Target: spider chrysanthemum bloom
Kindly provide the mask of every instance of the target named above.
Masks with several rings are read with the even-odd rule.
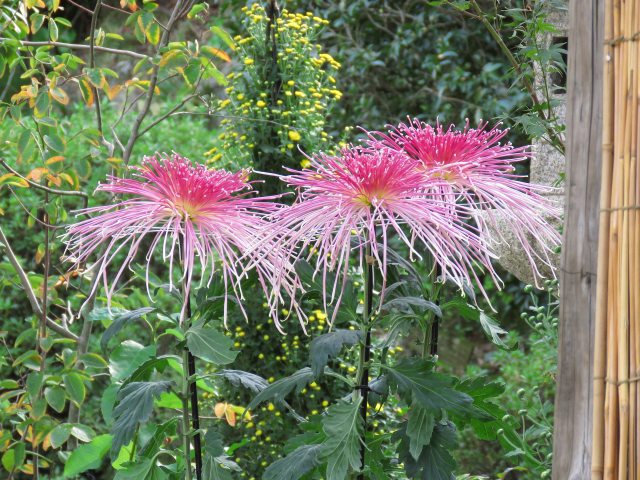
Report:
[[[516,174],[514,164],[528,159],[531,155],[528,147],[514,147],[504,139],[509,130],[487,127],[487,123],[480,123],[477,129],[469,128],[468,122],[463,130],[456,130],[453,125],[445,129],[438,123],[435,128],[415,119],[392,128],[387,132],[369,132],[369,145],[375,149],[387,149],[404,154],[420,163],[420,170],[428,177],[442,180],[436,190],[442,199],[454,204],[461,202],[476,210],[475,219],[480,229],[488,236],[498,234],[503,242],[497,222],[505,222],[522,246],[536,279],[542,276],[536,265],[538,260],[550,267],[553,263],[549,256],[560,242],[560,236],[554,224],[562,212],[547,196],[556,191],[551,187],[524,182],[521,175]]]
[[[362,264],[364,253],[368,246],[382,275],[383,283],[386,276],[388,240],[392,232],[409,247],[411,254],[419,256],[415,248],[417,242],[424,251],[428,251],[439,265],[443,277],[451,279],[461,287],[476,278],[473,265],[476,261],[492,272],[488,250],[473,228],[461,222],[462,210],[452,216],[450,207],[432,193],[443,181],[437,178],[427,179],[420,170],[416,161],[406,156],[387,150],[372,150],[352,147],[343,149],[338,156],[318,155],[310,158],[309,167],[282,178],[285,182],[298,189],[298,200],[290,207],[279,211],[274,217],[274,225],[287,231],[281,242],[289,256],[291,251],[311,252],[308,259],[316,258],[316,272],[322,272],[325,302],[340,302],[343,289],[340,282],[346,279],[353,238]],[[334,284],[327,286],[326,273],[336,272]]]
[[[273,201],[273,197],[253,197],[247,171],[232,172],[210,169],[175,154],[169,157],[147,157],[140,167],[132,167],[131,178],[108,177],[108,182],[98,186],[97,190],[125,198],[112,204],[85,209],[80,214],[97,215],[68,227],[66,236],[69,257],[78,263],[87,262],[95,252],[101,252],[93,267],[95,275],[103,277],[109,300],[119,280],[143,248],[146,257],[147,285],[150,264],[157,257],[167,264],[170,282],[174,282],[174,266],[179,262],[186,299],[190,291],[195,267],[199,262],[203,282],[217,273],[221,274],[227,293],[229,288],[238,299],[243,295],[239,284],[249,269],[255,268],[260,282],[269,299],[272,315],[277,315],[281,287],[294,298],[295,287],[291,272],[284,260],[278,259],[271,247],[262,241],[267,225],[264,215],[273,214],[281,206]],[[117,261],[117,273],[108,286],[107,268]],[[116,257],[121,251],[124,258]]]

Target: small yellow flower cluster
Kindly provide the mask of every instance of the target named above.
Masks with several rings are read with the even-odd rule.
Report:
[[[230,116],[221,122],[222,131],[218,138],[215,146],[205,153],[209,162],[223,161],[224,166],[245,167],[256,162],[261,155],[263,146],[274,148],[281,155],[280,163],[294,168],[299,161],[304,168],[308,162],[298,151],[296,147],[301,144],[305,150],[330,150],[331,140],[325,129],[327,115],[333,103],[342,98],[342,93],[336,86],[335,72],[340,68],[340,63],[329,54],[322,51],[322,46],[314,42],[319,30],[330,22],[310,13],[296,13],[283,9],[273,25],[264,8],[257,2],[244,8],[246,35],[235,37],[241,70],[228,74],[229,85],[226,89],[227,98],[219,101],[217,108]],[[271,44],[265,44],[267,29],[273,29],[276,40],[276,62],[275,66]],[[274,135],[280,144],[274,145]],[[277,80],[274,84],[274,68]]]

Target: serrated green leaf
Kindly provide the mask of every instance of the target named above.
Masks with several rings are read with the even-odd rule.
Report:
[[[459,384],[457,388],[466,393],[473,398],[473,406],[479,412],[470,421],[471,426],[478,437],[483,440],[496,440],[498,429],[505,428],[502,419],[506,412],[497,405],[487,400],[497,397],[503,393],[505,388],[504,384],[500,382],[490,381],[487,376],[477,376],[477,377],[466,379]]]
[[[243,387],[248,389],[254,393],[259,393],[268,387],[269,383],[263,378],[255,374],[248,372],[237,370],[232,370],[226,369],[215,373],[220,376],[228,380],[234,387]]]
[[[101,398],[101,412],[103,416],[105,423],[110,424],[112,420],[112,415],[115,404],[117,398],[117,394],[120,387],[116,384],[110,384],[104,391]]]
[[[388,372],[390,383],[395,384],[400,392],[406,395],[410,394],[414,401],[425,407],[433,410],[444,409],[454,413],[465,415],[472,412],[472,398],[466,394],[453,388],[455,378],[442,374],[433,372],[431,363],[425,360],[413,358],[403,360],[394,366],[383,365],[382,368]]]
[[[123,468],[118,470],[113,480],[138,480],[146,478],[153,466],[153,462],[151,458],[142,458],[136,462],[123,465]]]
[[[280,459],[268,466],[263,475],[263,480],[297,480],[310,471],[319,464],[319,459],[322,449],[322,445],[302,445],[285,457]]]
[[[155,355],[156,347],[152,345],[145,347],[138,343],[132,340],[127,340],[112,351],[109,360],[109,371],[114,381],[122,381],[126,379],[144,363]]]
[[[497,346],[504,349],[510,350],[516,347],[517,343],[510,345],[504,342],[503,337],[507,335],[507,331],[500,327],[496,320],[489,316],[484,312],[480,312],[479,319],[484,332],[491,341]]]
[[[141,456],[151,458],[163,447],[167,438],[176,434],[176,426],[179,420],[175,417],[161,424],[156,426],[153,434],[140,453]]]
[[[290,376],[277,380],[262,391],[253,399],[247,407],[247,410],[251,410],[264,401],[272,399],[278,401],[282,401],[291,391],[295,390],[299,393],[314,377],[312,371],[308,366],[295,372]]]
[[[108,434],[104,434],[96,437],[89,443],[78,447],[72,451],[65,464],[64,469],[64,476],[68,478],[76,476],[86,471],[99,468],[105,455],[109,450],[112,440],[112,436]]]
[[[406,433],[410,440],[409,452],[414,459],[418,460],[424,447],[430,443],[431,438],[435,425],[435,417],[433,412],[419,405],[413,405],[409,411],[407,424]]]
[[[149,313],[153,312],[156,309],[152,307],[145,307],[130,311],[129,311],[116,317],[103,334],[100,342],[101,348],[104,352],[108,344],[109,340],[121,330],[127,322],[137,319]]]
[[[409,478],[428,480],[453,480],[455,477],[453,473],[456,466],[456,462],[449,452],[456,447],[456,430],[452,423],[446,423],[438,423],[435,427],[429,445],[424,447],[418,460],[414,459],[409,452],[409,440],[406,434],[406,425],[397,433],[401,440],[398,449],[400,460],[404,463],[406,473]]]
[[[203,464],[203,480],[232,480],[232,477],[230,471],[222,466],[214,457],[209,456],[205,456]]]
[[[200,322],[191,327],[186,333],[187,342],[187,346],[190,352],[195,356],[217,365],[226,365],[234,361],[239,352],[232,349],[234,341],[211,326],[207,326]]]
[[[111,450],[112,454],[116,456],[121,447],[129,443],[132,439],[138,425],[147,421],[152,413],[155,398],[170,388],[172,383],[168,381],[159,381],[157,382],[133,382],[126,385],[122,388],[118,394],[119,403],[115,408],[113,412],[114,425],[112,429],[113,437],[113,442]]]
[[[403,296],[394,298],[386,302],[383,306],[383,310],[388,311],[396,310],[404,312],[424,312],[429,311],[441,319],[442,315],[442,311],[440,307],[433,302],[420,297]]]
[[[214,457],[218,457],[224,453],[223,438],[221,434],[216,430],[212,428],[209,428],[206,433],[204,438],[205,442],[205,451],[209,456]]]
[[[342,480],[346,478],[350,467],[355,471],[359,471],[361,467],[360,448],[362,439],[363,427],[362,419],[359,413],[359,408],[363,398],[359,397],[358,401],[351,403],[341,401],[329,408],[323,420],[323,429],[326,435],[326,439],[322,444],[322,457],[327,460],[326,480]]]
[[[317,378],[322,373],[330,358],[335,357],[342,349],[344,345],[353,345],[359,342],[361,336],[361,332],[349,330],[335,330],[335,331],[324,334],[317,337],[311,342],[310,347],[311,367],[314,374]]]

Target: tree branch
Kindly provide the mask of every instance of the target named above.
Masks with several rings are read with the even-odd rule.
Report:
[[[94,52],[96,48],[95,43],[95,33],[97,25],[97,21],[102,3],[102,0],[97,0],[91,20],[90,32],[89,57],[89,67],[93,69],[95,66],[95,56]],[[97,126],[100,136],[104,138],[101,109],[99,93],[97,88],[92,84],[91,87],[95,100]]]
[[[12,39],[0,37],[0,43],[12,40],[19,42],[23,46],[50,46],[61,47],[79,50],[90,50],[90,45],[76,44],[62,42],[44,41],[31,41]],[[111,48],[99,46],[95,46],[94,49],[99,52],[110,53],[120,55],[128,56],[139,59],[149,58],[150,56],[131,51]]]
[[[22,179],[26,182],[32,187],[52,194],[66,196],[79,196],[88,199],[88,195],[84,192],[80,191],[54,189],[37,183],[30,180],[25,177],[8,165],[4,159],[0,159],[0,163],[6,170]]]
[[[135,120],[123,155],[124,165],[128,165],[134,146],[139,136],[139,130],[150,109],[154,95],[154,91],[158,82],[159,64],[155,64],[153,68],[145,102],[141,110]],[[170,17],[169,21],[167,22],[166,29],[163,33],[157,48],[158,53],[165,47],[168,42],[170,34],[175,24],[179,17],[179,14],[184,6],[182,0],[177,0]]]
[[[22,267],[11,247],[1,227],[0,228],[0,242],[4,245],[6,254],[10,262],[17,274],[20,280],[20,282],[35,314],[39,317],[43,315],[43,311],[26,273]],[[77,341],[79,338],[72,332],[57,323],[48,317],[46,321],[48,328],[65,337]]]

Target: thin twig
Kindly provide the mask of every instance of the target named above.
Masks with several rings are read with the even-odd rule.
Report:
[[[100,10],[102,4],[102,0],[97,0],[95,8],[91,19],[89,53],[89,66],[92,70],[95,66],[95,56],[94,52],[96,48],[95,43],[95,33]],[[104,137],[99,93],[97,88],[92,84],[91,86],[94,96],[97,125],[97,128],[101,137]]]
[[[17,41],[23,46],[51,46],[67,48],[79,50],[90,50],[90,45],[66,43],[64,42],[42,41],[31,41],[12,39],[0,37],[0,43],[8,41]],[[95,46],[94,49],[99,52],[110,53],[120,55],[128,56],[139,59],[151,58],[149,57],[150,56],[127,50],[117,49],[99,46]]]
[[[27,275],[10,246],[10,245],[1,227],[0,228],[0,242],[4,245],[6,254],[10,262],[17,274],[21,285],[24,290],[31,305],[33,311],[39,318],[42,314],[42,309]],[[47,318],[47,325],[50,329],[67,338],[78,341],[78,337],[72,332],[57,323],[51,319]]]
[[[138,133],[142,123],[148,114],[154,95],[154,91],[158,82],[159,64],[155,64],[153,68],[145,102],[141,110],[136,118],[132,127],[131,133],[124,152],[123,153],[123,162],[128,165],[133,149],[138,138]],[[172,11],[171,16],[167,24],[167,28],[163,33],[157,48],[158,53],[165,47],[168,42],[170,34],[175,24],[179,17],[178,15],[183,4],[183,0],[178,0],[175,5]]]
[[[93,15],[94,12],[88,8],[75,2],[72,0],[67,0],[67,2],[71,4],[77,8],[91,15]]]
[[[84,192],[80,191],[65,190],[61,190],[50,188],[32,181],[23,176],[18,172],[8,165],[4,159],[0,159],[0,163],[6,170],[22,179],[28,183],[31,187],[53,194],[58,195],[75,196],[79,196],[88,199],[88,195]]]
[[[167,112],[155,120],[139,132],[138,137],[142,137],[146,133],[158,124],[167,118],[171,116],[181,108],[189,101],[194,98],[198,96],[197,94],[193,94],[184,98],[182,101]]]

